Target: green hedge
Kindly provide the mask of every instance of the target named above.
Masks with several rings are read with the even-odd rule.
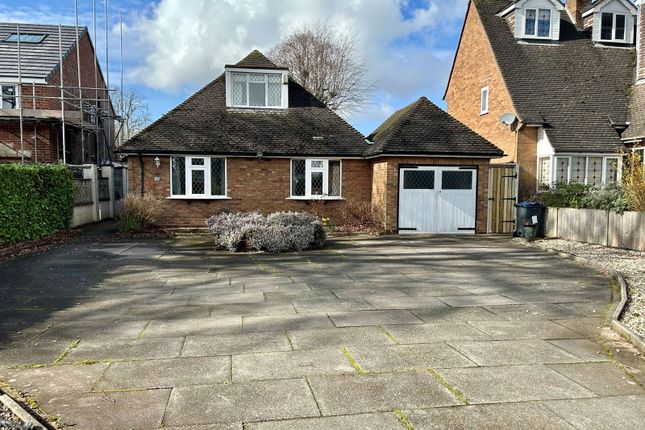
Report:
[[[35,164],[28,165],[12,164],[0,164],[0,244],[14,243],[23,240],[38,239],[68,227],[71,220],[75,192],[72,175],[68,168],[61,164],[57,165]]]

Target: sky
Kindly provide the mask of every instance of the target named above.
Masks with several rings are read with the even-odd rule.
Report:
[[[145,0],[108,0],[107,9],[110,83],[113,88],[119,86],[123,75],[124,86],[136,89],[146,98],[151,120],[157,119],[223,72],[224,65],[237,62],[253,49],[266,52],[296,27],[309,24],[324,23],[331,25],[338,31],[352,35],[358,42],[357,47],[369,67],[367,81],[374,84],[376,90],[373,98],[362,111],[345,118],[366,136],[392,113],[424,95],[444,109],[443,96],[467,6],[467,0]],[[0,0],[0,22],[20,22],[74,25],[75,21],[75,0]],[[105,0],[77,0],[79,24],[88,27],[97,49],[104,73],[106,69]],[[93,32],[94,3],[96,7],[97,36]],[[121,27],[123,31],[123,64],[121,60],[120,39]]]

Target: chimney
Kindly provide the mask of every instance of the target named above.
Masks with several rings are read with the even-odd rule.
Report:
[[[583,26],[582,19],[582,10],[590,4],[593,0],[566,0],[565,7],[573,21],[576,26],[581,27]]]

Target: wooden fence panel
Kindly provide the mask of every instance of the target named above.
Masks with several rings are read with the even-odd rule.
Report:
[[[626,212],[622,215],[603,210],[560,208],[549,208],[547,212],[545,233],[548,238],[560,238],[568,240],[598,244],[607,246],[645,251],[645,212]]]

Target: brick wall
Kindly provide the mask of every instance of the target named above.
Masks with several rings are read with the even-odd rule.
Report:
[[[517,132],[517,147],[518,157],[517,161],[519,166],[519,195],[520,201],[524,200],[536,193],[537,163],[537,134],[538,128],[534,127],[525,127]]]
[[[478,166],[477,189],[477,214],[476,233],[487,233],[487,225],[488,169],[489,160],[483,159],[465,159],[431,158],[386,157],[388,158],[378,158],[373,161],[374,171],[372,189],[373,202],[384,216],[385,230],[392,232],[396,231],[398,220],[398,210],[399,164],[440,165],[456,165],[469,166],[474,165]]]
[[[516,141],[515,134],[509,127],[499,123],[499,118],[503,113],[515,112],[513,105],[477,11],[471,3],[468,10],[462,36],[445,99],[448,107],[448,113],[490,141],[504,151],[507,156],[503,158],[493,160],[493,162],[514,162],[517,158],[515,145]],[[489,113],[480,116],[480,94],[482,87],[490,87],[489,104]]]
[[[55,139],[55,132],[50,124],[42,122],[35,123],[31,121],[23,121],[23,139],[26,158],[31,161],[46,162],[51,162],[56,160],[52,156],[56,148]],[[0,143],[6,145],[12,149],[16,156],[4,160],[8,162],[20,160],[20,125],[18,120],[13,121],[3,121],[0,125]],[[35,147],[32,142],[36,142]]]
[[[639,66],[637,75],[638,79],[642,79],[645,80],[645,4],[641,4],[639,7],[639,26],[638,31],[636,36],[638,41],[637,42],[639,48],[638,53],[638,57],[639,59],[638,64]]]
[[[174,200],[166,199],[170,194],[170,173],[168,157],[161,157],[161,167],[157,169],[154,165],[154,157],[143,157],[144,165],[144,189],[163,199],[163,209],[160,223],[169,226],[203,226],[207,218],[225,208],[237,211],[248,211],[259,210],[264,213],[280,211],[309,211],[313,209],[308,201],[288,200],[290,193],[290,159],[227,158],[227,176],[229,200]],[[342,193],[343,201],[325,201],[323,211],[325,216],[330,216],[333,222],[338,223],[341,217],[343,207],[349,202],[369,202],[372,194],[371,189],[372,175],[370,162],[365,160],[342,160]],[[138,157],[130,157],[128,163],[128,184],[130,193],[140,193],[140,165]],[[161,177],[158,183],[154,179],[157,174]]]

